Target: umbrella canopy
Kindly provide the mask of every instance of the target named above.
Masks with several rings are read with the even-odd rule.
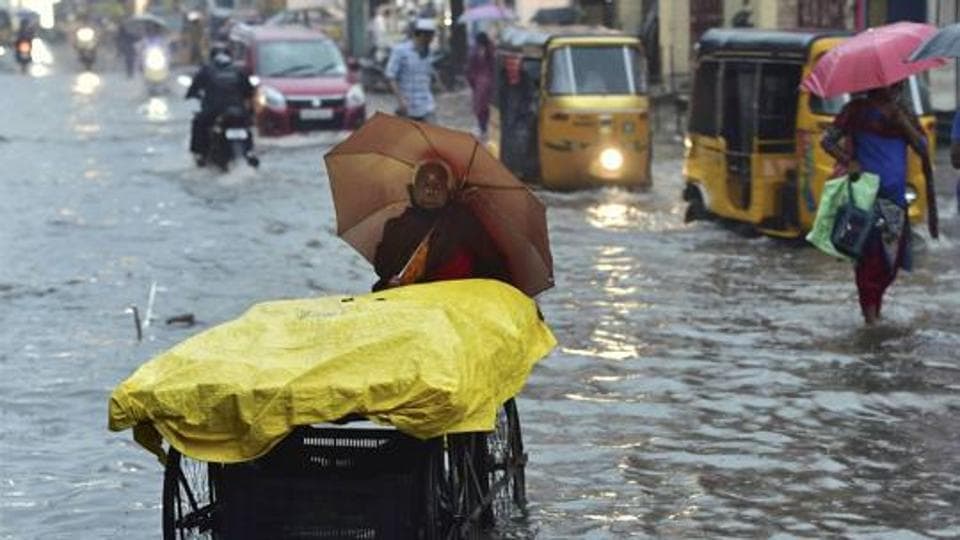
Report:
[[[449,165],[454,176],[461,183],[456,198],[479,220],[504,258],[515,286],[531,296],[553,286],[552,256],[550,252],[546,221],[546,209],[542,202],[472,136],[466,133],[379,113],[324,156],[336,210],[338,234],[372,263],[381,238],[386,221],[401,214],[410,204],[408,186],[412,183],[415,166],[424,160],[441,159]]]
[[[920,45],[911,55],[908,60],[912,62],[933,58],[942,57],[960,57],[960,23],[956,23],[943,28]]]
[[[920,62],[908,63],[907,59],[920,43],[937,31],[935,26],[926,24],[907,22],[898,22],[892,24],[868,29],[856,35],[827,52],[819,59],[811,72],[801,83],[802,88],[822,97],[833,97],[838,95],[887,86],[903,80],[914,74],[945,64],[944,59],[930,59]]]
[[[152,29],[166,33],[169,29],[168,24],[162,18],[149,13],[133,17],[123,22],[127,30],[135,34],[142,36],[146,34],[148,29]]]
[[[468,9],[459,17],[457,22],[461,24],[484,21],[493,21],[512,20],[516,19],[516,15],[509,9],[495,4],[484,5]]]

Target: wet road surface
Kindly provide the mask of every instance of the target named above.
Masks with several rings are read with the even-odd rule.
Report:
[[[807,248],[766,238],[744,238],[711,223],[683,224],[679,149],[665,144],[657,153],[654,190],[644,195],[609,189],[569,194],[546,193],[558,286],[540,297],[542,308],[562,345],[536,369],[518,402],[530,461],[527,470],[531,517],[515,532],[540,538],[618,537],[683,538],[960,538],[960,220],[951,204],[952,173],[940,173],[943,241],[917,239],[916,270],[900,278],[888,295],[883,324],[865,329],[859,319],[851,268]],[[118,73],[80,74],[67,50],[53,52],[55,64],[28,77],[16,74],[0,59],[0,165],[0,420],[0,538],[159,538],[161,466],[125,434],[106,431],[106,400],[113,387],[147,359],[200,330],[237,316],[254,303],[268,299],[366,291],[374,277],[370,266],[334,235],[334,216],[322,159],[331,139],[304,137],[262,142],[263,167],[222,173],[193,168],[185,151],[191,106],[175,95],[149,99],[140,80],[128,81]],[[128,306],[135,304],[144,312],[151,283],[157,286],[152,320],[138,344]],[[190,312],[200,323],[190,329],[165,325],[165,318]]]

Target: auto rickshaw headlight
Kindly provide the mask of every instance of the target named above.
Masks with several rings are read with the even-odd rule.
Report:
[[[599,160],[601,165],[605,170],[613,172],[621,169],[624,163],[624,157],[621,151],[616,148],[606,148],[600,153]]]
[[[918,197],[918,193],[916,191],[912,186],[908,185],[905,191],[905,198],[907,205],[912,205],[916,201]]]

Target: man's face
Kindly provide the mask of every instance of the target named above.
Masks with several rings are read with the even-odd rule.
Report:
[[[414,183],[413,192],[414,203],[419,207],[430,210],[442,207],[447,203],[449,196],[447,181],[446,176],[435,171],[430,170],[418,175]]]
[[[415,33],[414,37],[417,45],[422,48],[424,47],[428,47],[433,39],[434,33],[428,32],[419,31]]]

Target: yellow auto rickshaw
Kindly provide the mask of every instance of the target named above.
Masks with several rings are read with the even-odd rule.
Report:
[[[820,56],[852,34],[841,31],[781,31],[750,29],[711,29],[704,34],[697,46],[697,62],[685,141],[686,152],[683,170],[685,181],[684,198],[688,203],[687,220],[717,217],[746,224],[770,236],[793,238],[805,234],[812,225],[824,183],[830,178],[836,162],[820,146],[821,135],[851,96],[823,99],[798,88]],[[911,221],[920,221],[926,213],[926,189],[919,156],[909,151],[907,196]],[[933,153],[935,119],[932,115],[927,85],[921,76],[908,80],[910,108],[917,114]]]
[[[612,30],[586,27],[528,28],[510,27],[500,33],[496,58],[495,87],[492,97],[489,139],[491,149],[514,173],[528,181],[539,182],[550,189],[573,189],[598,185],[618,185],[633,189],[645,189],[651,185],[651,146],[643,47],[638,39]]]

